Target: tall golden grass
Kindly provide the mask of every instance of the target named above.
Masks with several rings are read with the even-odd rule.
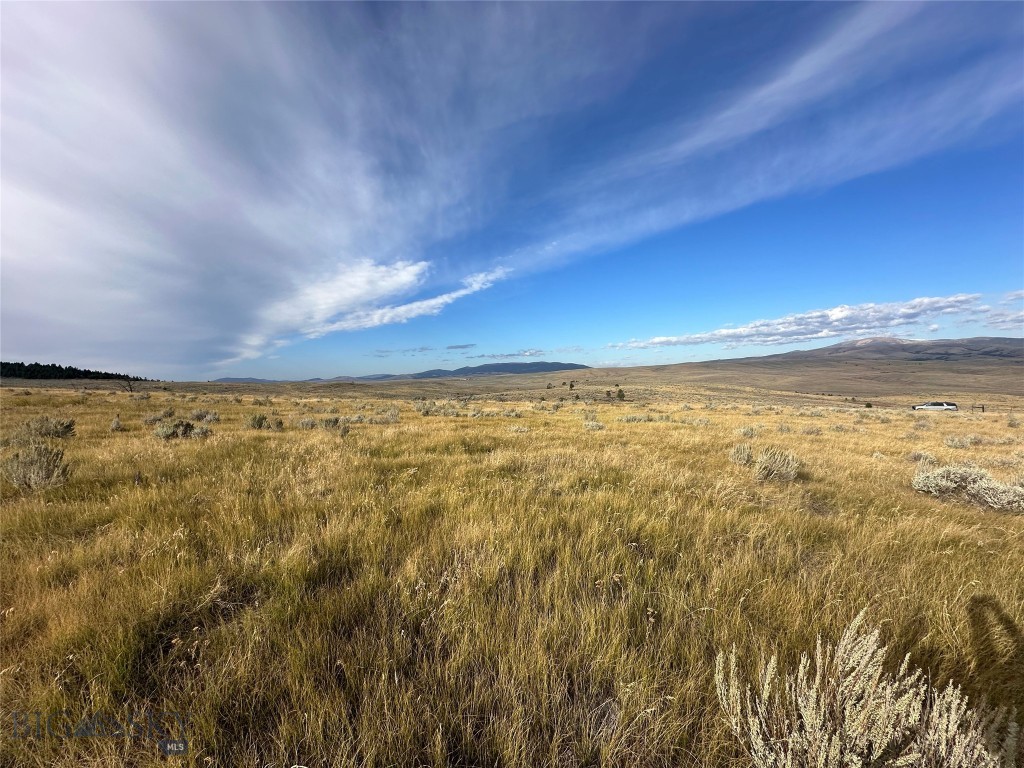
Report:
[[[0,480],[0,694],[4,716],[0,746],[4,766],[165,765],[152,741],[122,738],[19,738],[11,713],[177,711],[188,715],[185,765],[490,766],[748,766],[718,705],[714,676],[717,653],[733,648],[752,665],[773,655],[792,668],[820,635],[833,641],[866,605],[897,660],[907,653],[938,687],[955,680],[973,701],[1024,708],[1024,517],[914,492],[915,452],[932,454],[937,464],[973,461],[1004,482],[1024,471],[1024,433],[1002,414],[934,413],[799,404],[783,398],[732,400],[678,387],[658,391],[645,403],[553,401],[564,392],[499,404],[480,395],[421,413],[410,400],[306,396],[283,390],[260,406],[243,397],[155,390],[147,401],[126,393],[2,390],[4,457],[17,450],[19,425],[41,415],[75,419],[75,436],[59,439],[72,473],[60,487],[30,491]],[[170,408],[185,421],[193,409],[217,410],[220,418],[206,439],[159,439],[143,418]],[[796,479],[761,482],[752,467],[729,460],[736,444],[791,453],[800,463]],[[284,429],[249,429],[246,422],[258,412],[283,422]],[[348,421],[349,430],[298,427],[301,419]]]

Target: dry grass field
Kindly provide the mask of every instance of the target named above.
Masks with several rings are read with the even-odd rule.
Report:
[[[125,719],[135,712],[182,712],[189,753],[169,760],[189,766],[748,766],[715,697],[715,655],[733,648],[748,673],[774,653],[788,669],[821,637],[834,642],[861,609],[882,632],[893,670],[907,652],[937,687],[955,680],[972,700],[1024,710],[1024,515],[955,497],[940,499],[913,489],[921,468],[972,463],[1009,485],[1024,471],[1024,398],[989,393],[987,413],[919,413],[846,399],[763,391],[740,384],[659,384],[654,373],[633,384],[595,375],[570,392],[567,374],[549,374],[509,386],[509,376],[485,382],[403,382],[388,386],[301,386],[145,385],[142,395],[91,382],[89,390],[7,387],[2,390],[3,458],[7,465],[30,444],[58,447],[71,468],[65,483],[35,489],[0,480],[0,697],[4,714],[0,764],[23,766],[166,765],[151,739],[23,735],[12,727],[25,712],[60,713],[61,725],[102,711]],[[23,425],[40,416],[74,420],[74,436],[29,438]],[[759,472],[758,459],[767,448],[795,456],[796,477]],[[157,437],[188,432],[180,420],[211,431],[206,437]],[[626,400],[606,394],[621,382]]]

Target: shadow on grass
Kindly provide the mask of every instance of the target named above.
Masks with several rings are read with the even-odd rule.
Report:
[[[970,627],[971,644],[976,664],[974,687],[996,702],[1017,706],[1018,713],[1024,712],[1024,633],[1016,622],[1003,608],[997,599],[989,595],[977,595],[971,598],[967,608]]]

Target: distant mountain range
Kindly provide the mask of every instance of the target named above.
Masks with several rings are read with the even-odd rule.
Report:
[[[887,337],[874,337],[847,341],[812,350],[801,350],[778,354],[745,359],[767,361],[802,360],[846,360],[923,361],[979,361],[985,359],[1024,361],[1024,338],[1004,337],[978,337],[959,339],[922,340]]]
[[[875,337],[840,342],[826,347],[760,356],[648,367],[662,369],[679,366],[684,369],[711,366],[742,366],[748,363],[777,368],[799,363],[853,362],[931,362],[941,361],[963,363],[1007,362],[1024,363],[1024,338],[1006,337],[978,337],[959,339],[922,340],[887,337]],[[506,374],[523,374],[588,369],[586,365],[557,362],[529,362],[525,363],[496,363],[464,367],[452,370],[435,369],[409,374],[379,374],[356,377],[343,376],[327,379],[319,378],[304,380],[308,382],[377,382],[381,381],[471,377]],[[275,380],[252,378],[219,378],[216,383],[274,383]]]
[[[1024,339],[1011,337],[980,337],[960,339],[920,340],[882,337],[851,340],[812,350],[802,350],[762,356],[653,366],[634,369],[638,375],[653,375],[653,381],[746,387],[870,398],[917,393],[926,399],[942,399],[986,393],[1024,395]]]
[[[454,370],[442,369],[435,369],[409,374],[376,374],[357,377],[341,376],[328,379],[318,378],[303,380],[309,382],[374,382],[394,380],[449,378],[511,374],[541,373],[585,369],[590,366],[572,363],[538,361],[525,363],[495,363],[462,367]],[[274,383],[279,380],[252,378],[236,378],[229,377],[213,380],[217,383]]]
[[[834,364],[855,364],[878,363],[884,365],[900,362],[944,362],[988,370],[1000,369],[1016,376],[1016,366],[1024,365],[1024,337],[978,337],[959,339],[920,340],[889,337],[875,337],[840,342],[826,347],[752,357],[647,366],[639,366],[637,370],[668,373],[674,371],[692,378],[702,372],[733,370],[738,376],[743,371],[805,372]],[[589,369],[585,364],[539,361],[494,363],[450,369],[435,369],[407,374],[378,374],[355,377],[348,376],[306,379],[305,382],[379,382],[383,381],[474,377],[514,374],[531,374]],[[103,378],[140,381],[139,377],[52,365],[28,364],[3,362],[0,376],[4,379],[70,379]],[[284,380],[238,377],[226,377],[213,380],[218,383],[258,384],[263,383],[279,383]]]

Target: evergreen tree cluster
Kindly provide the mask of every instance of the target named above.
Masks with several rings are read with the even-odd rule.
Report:
[[[55,364],[50,364],[11,362],[0,362],[0,378],[45,379],[110,379],[128,381],[144,381],[148,380],[141,377],[124,374],[105,372]]]

